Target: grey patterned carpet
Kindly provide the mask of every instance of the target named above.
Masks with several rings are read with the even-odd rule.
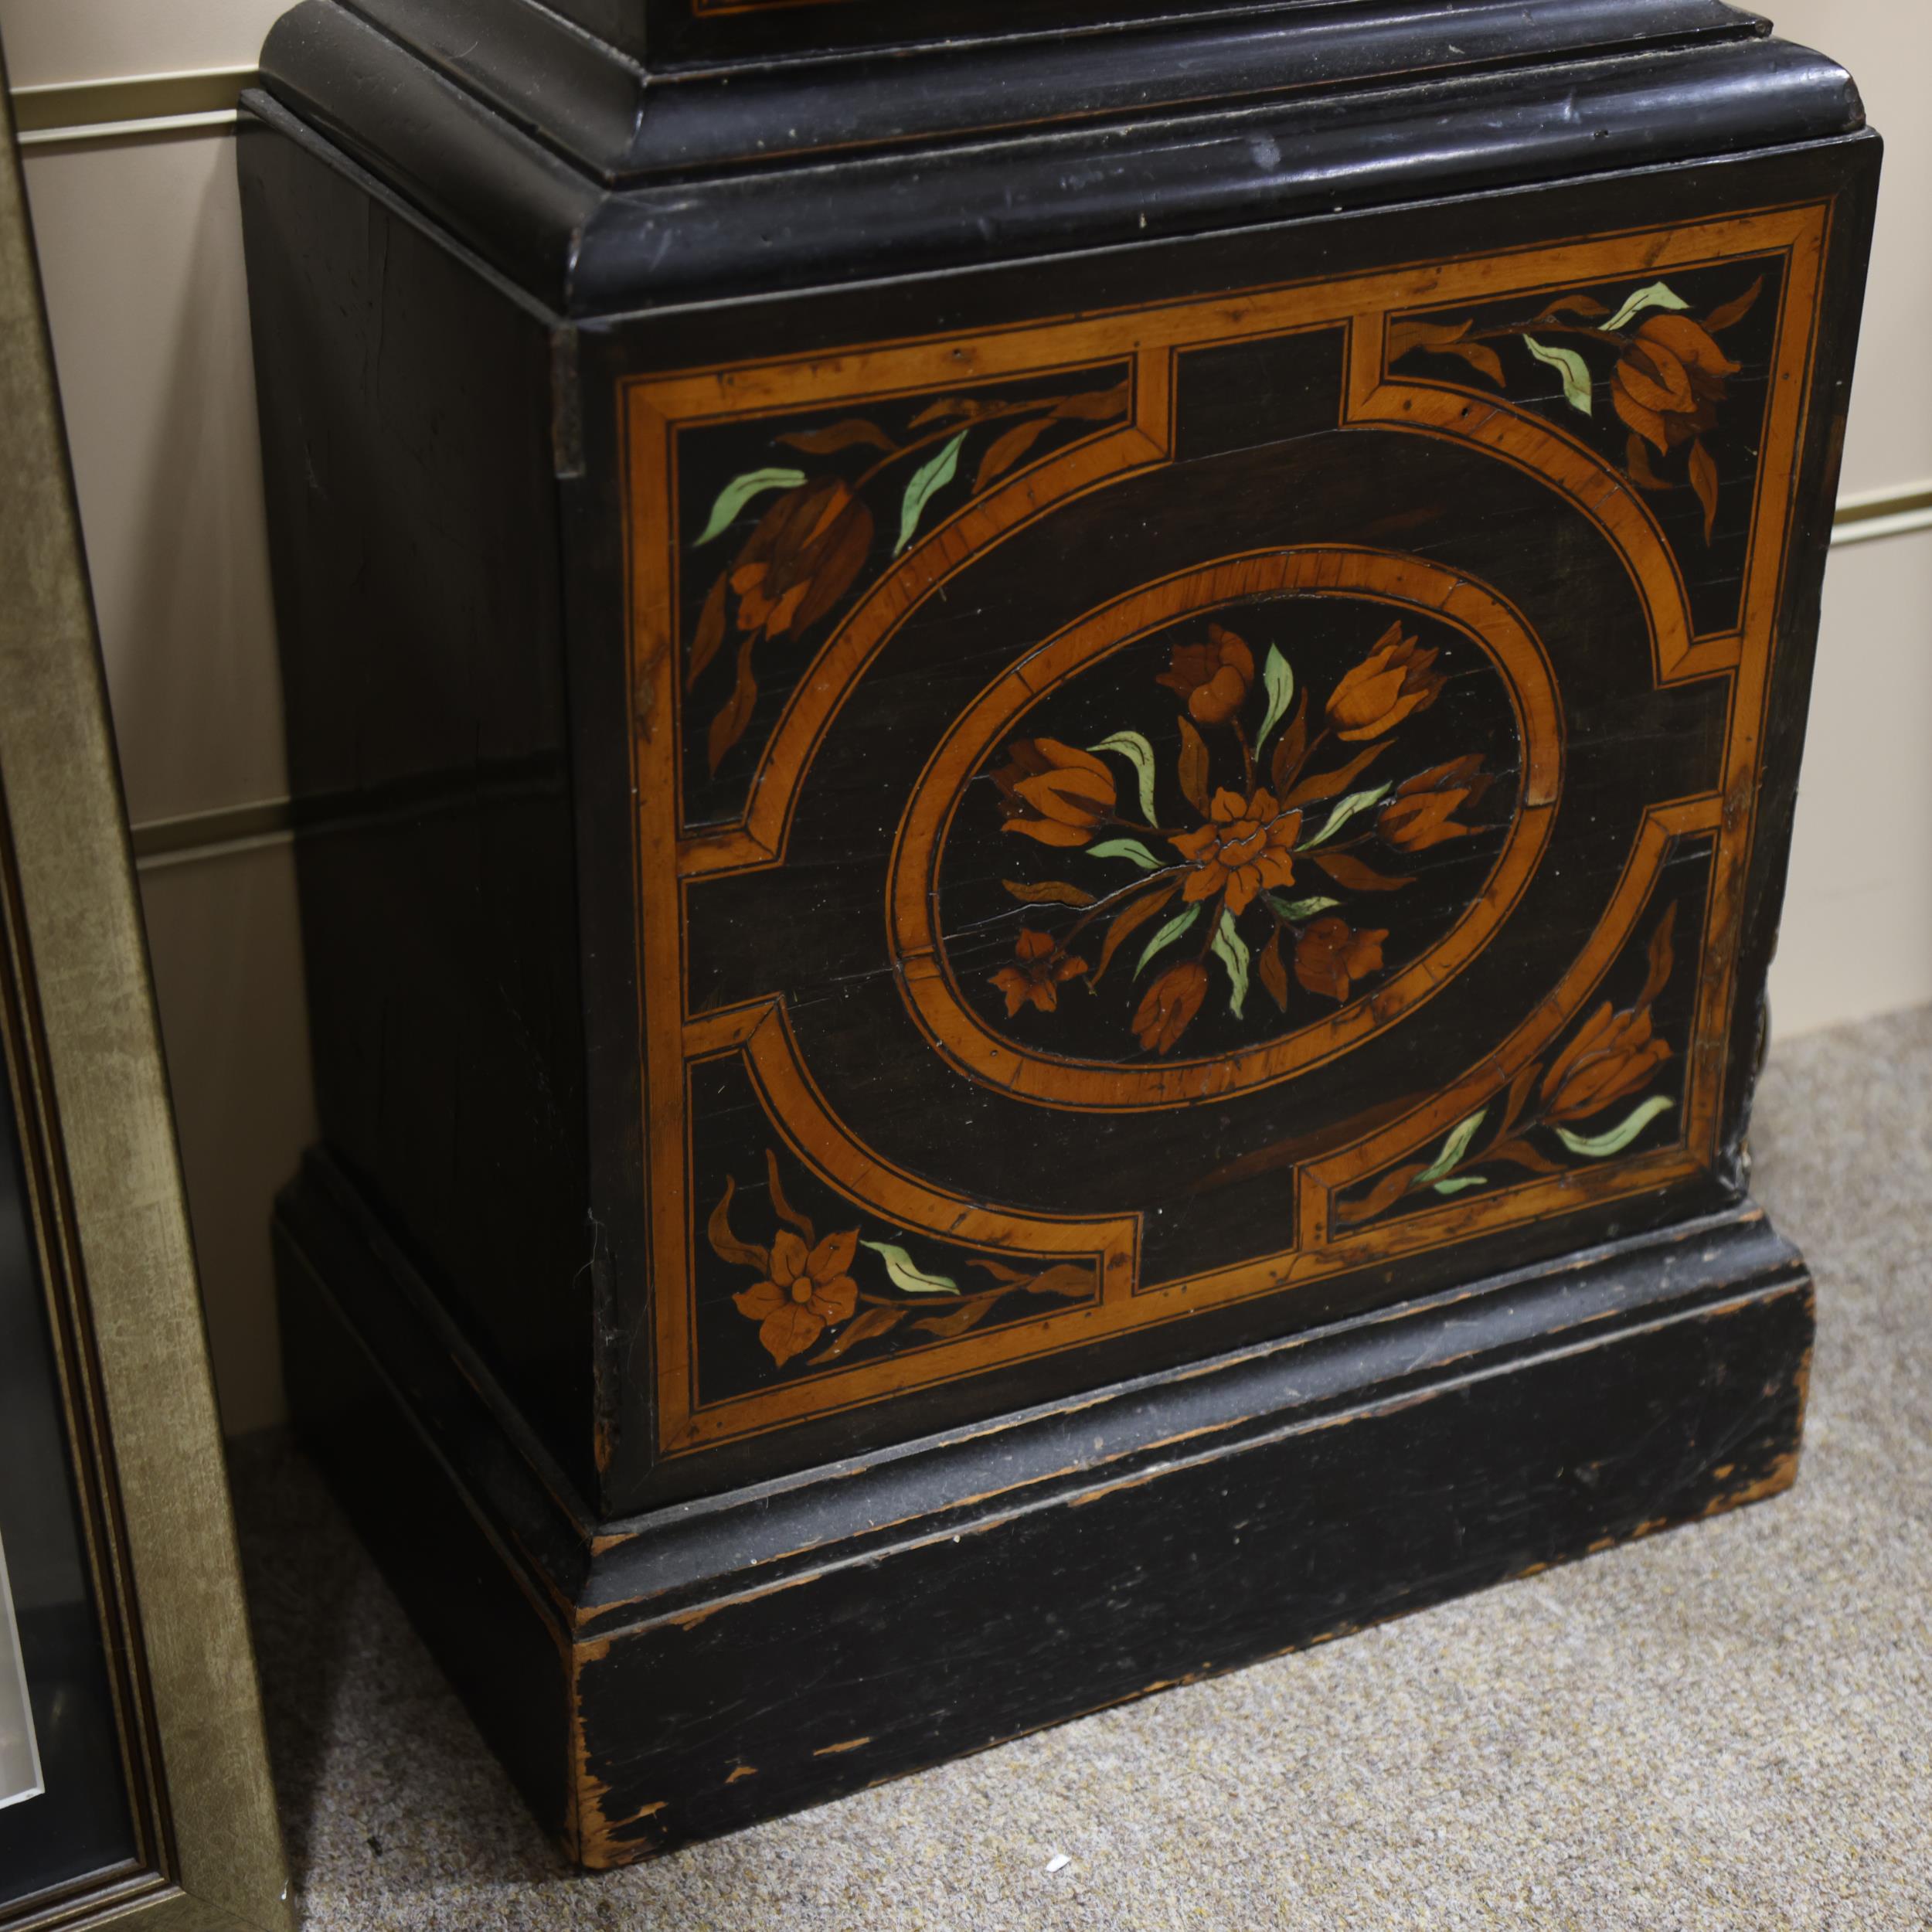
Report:
[[[1325,1646],[1102,1715],[637,1869],[586,1879],[559,1867],[304,1464],[273,1437],[237,1448],[236,1488],[278,1782],[307,1925],[317,1930],[676,1928],[678,1932],[966,1932],[1364,1927],[1821,1928],[1932,1927],[1932,1009],[1794,1042],[1773,1057],[1753,1133],[1759,1196],[1807,1252],[1820,1281],[1821,1332],[1805,1461],[1792,1495]]]

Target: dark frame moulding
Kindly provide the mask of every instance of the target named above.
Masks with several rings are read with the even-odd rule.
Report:
[[[1399,84],[1353,83],[1210,107],[1060,125],[995,141],[946,141],[933,131],[933,89],[894,63],[875,91],[899,104],[907,146],[754,168],[713,166],[692,176],[610,186],[573,146],[573,159],[512,124],[469,70],[440,72],[338,0],[304,0],[277,23],[263,50],[261,88],[243,94],[243,113],[374,177],[554,316],[581,321],[743,294],[919,273],[1063,251],[1074,240],[1067,184],[1080,185],[1077,246],[1084,252],[1262,223],[1828,139],[1864,127],[1863,109],[1849,76],[1822,55],[1764,37],[1764,23],[1723,7],[1733,30],[1567,60],[1543,9],[1515,57]],[[610,49],[573,41],[570,61],[529,73],[546,100],[590,91],[581,63],[607,83],[623,65]],[[1524,80],[1522,64],[1558,63],[1566,110],[1554,115]],[[610,105],[569,138],[593,154],[607,150],[626,117]],[[1403,139],[1420,112],[1436,133],[1428,155],[1418,161]],[[1274,53],[1291,71],[1292,33]],[[634,124],[654,127],[655,102]]]
[[[14,438],[0,489],[0,839],[5,949],[0,966],[5,1046],[67,1436],[117,1709],[134,1853],[125,1863],[0,1904],[0,1923],[73,1929],[107,1922],[217,1932],[284,1932],[291,1923],[184,1196],[99,654],[17,151],[0,78],[0,414]]]
[[[1220,17],[1196,11],[1102,35],[1043,31],[964,44],[957,40],[868,59],[821,55],[743,73],[724,66],[664,75],[619,55],[561,17],[515,0],[485,0],[492,32],[481,36],[431,0],[355,0],[359,12],[558,155],[614,188],[646,179],[855,152],[917,140],[960,141],[1065,119],[1090,121],[1396,80],[1437,80],[1501,64],[1604,56],[1766,35],[1769,23],[1711,0],[1568,0],[1560,6],[1512,0],[1467,0],[1453,11],[1409,0],[1342,0]]]

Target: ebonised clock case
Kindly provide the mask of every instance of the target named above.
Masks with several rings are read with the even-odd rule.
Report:
[[[419,57],[345,10],[311,4],[277,29],[241,147],[325,1139],[280,1216],[292,1390],[324,1459],[537,1808],[588,1862],[625,1858],[1780,1486],[1793,1472],[1810,1325],[1803,1267],[1747,1202],[1743,1141],[1784,864],[1876,152],[1842,75],[1718,8],[1552,10],[1546,42],[1403,81],[1424,9],[1301,9],[1134,32],[1275,34],[1277,84],[1230,105],[954,145],[955,127],[764,166],[651,159],[652,71],[628,148],[599,150],[568,111],[508,120],[510,62]],[[1247,649],[1257,718],[1269,651],[1332,709],[1367,610],[1401,614],[1457,673],[1416,756],[1444,766],[1481,741],[1499,837],[1441,879],[1409,961],[1442,985],[1318,1053],[1315,1022],[1213,1012],[1179,1087],[1094,994],[1074,1049],[1047,1036],[1059,1008],[1002,1015],[977,942],[999,819],[1001,637],[1063,642],[1066,726],[1157,741],[1172,627],[1226,618]],[[1553,300],[1579,329],[1659,283],[1688,321],[1725,315],[1726,404],[1740,409],[1709,518],[1695,484],[1638,485],[1600,356],[1602,423],[1518,347]],[[1665,1106],[1617,1151],[1410,1202],[1464,1122],[1492,1149],[1522,1074],[1546,1163],[1645,1101],[1566,1124],[1551,1078],[1599,1007],[1665,1041]],[[780,495],[812,492],[872,537],[801,662],[744,616],[760,519]],[[845,1236],[871,1332],[831,1292],[809,1344],[779,1359],[757,1310],[787,1230],[811,1253]],[[925,526],[888,555],[909,469],[944,452],[948,402],[979,406]],[[1292,51],[1314,26],[1358,55],[1348,84],[1315,86]],[[1650,533],[1623,542],[1578,507],[1610,475]],[[939,1330],[898,1270],[985,1306],[955,1334]],[[719,583],[730,638],[709,685],[692,653]],[[903,116],[876,54],[852,56],[842,84]],[[888,1710],[867,1682],[918,1667],[931,1695]],[[996,437],[1039,421],[1023,458],[976,486]],[[781,474],[702,536],[736,478]],[[982,712],[952,789],[927,774]],[[1504,383],[1438,342],[1511,352]],[[1371,1146],[1346,1175],[1306,1177],[1340,1146]],[[959,59],[1020,63],[1025,48],[991,39]],[[1405,153],[1425,120],[1459,138]]]

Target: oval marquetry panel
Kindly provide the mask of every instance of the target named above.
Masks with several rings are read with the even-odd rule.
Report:
[[[936,1046],[974,1077],[1040,1104],[1097,1110],[1179,1106],[1273,1083],[1352,1047],[1412,1012],[1481,953],[1536,869],[1559,789],[1562,733],[1553,679],[1539,641],[1495,592],[1420,558],[1366,549],[1312,546],[1217,560],[1117,599],[1023,657],[964,713],[920,781],[897,842],[892,887],[893,935],[909,1000]]]

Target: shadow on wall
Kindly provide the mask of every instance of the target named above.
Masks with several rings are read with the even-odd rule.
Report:
[[[36,150],[27,172],[130,812],[136,823],[281,797],[286,785],[232,138],[206,136]]]
[[[110,644],[117,725],[124,719],[124,774],[136,821],[278,797],[287,790],[254,391],[233,137],[196,143],[196,160],[215,164],[201,178],[185,180],[192,235],[169,329],[157,331],[151,392],[159,405],[138,464],[138,521],[128,533],[127,607],[103,627]]]
[[[88,199],[124,195],[114,224],[139,220],[185,242],[179,264],[121,290],[124,310],[76,335],[88,361],[118,351],[116,366],[84,370],[75,443],[83,511],[88,514],[124,786],[135,822],[255,802],[285,788],[232,139],[202,139],[136,151],[80,152],[57,159],[94,178],[65,184]],[[141,866],[142,895],[223,1423],[231,1435],[277,1421],[284,1415],[268,1230],[273,1199],[315,1133],[292,849],[268,838],[148,859]],[[128,427],[117,439],[96,418],[118,400]],[[131,274],[144,277],[138,238],[131,238]]]
[[[269,1239],[271,1202],[315,1133],[292,852],[286,842],[223,849],[144,866],[142,894],[223,1420],[230,1435],[276,1423],[284,1414]]]

